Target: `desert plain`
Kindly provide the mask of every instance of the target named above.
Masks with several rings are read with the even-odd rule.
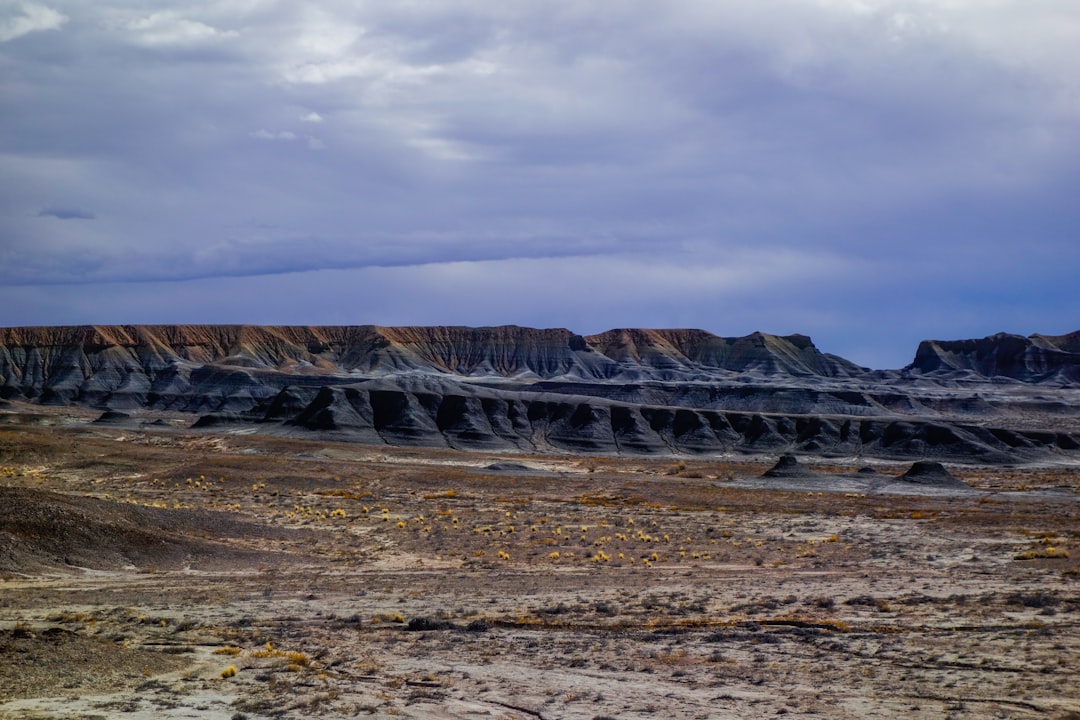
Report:
[[[403,448],[188,428],[183,416],[133,428],[94,424],[95,410],[8,403],[0,418],[0,718],[584,718],[1080,718],[1080,547],[1080,472],[1068,463],[1021,467],[947,466],[959,486],[856,482],[852,477],[897,478],[912,464],[880,461],[862,473],[842,458],[800,461],[805,477],[762,478],[776,457],[609,457]]]

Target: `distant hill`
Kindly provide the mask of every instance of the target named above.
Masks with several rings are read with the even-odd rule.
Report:
[[[615,329],[586,337],[567,330],[517,327],[452,327],[165,325],[0,328],[0,399],[17,403],[84,406],[113,411],[100,420],[111,425],[146,424],[162,411],[193,413],[195,426],[206,429],[245,425],[272,433],[311,433],[360,442],[561,452],[674,453],[803,453],[835,456],[928,457],[987,462],[1020,462],[1070,454],[1080,447],[1080,334],[1029,337],[1001,334],[977,340],[923,341],[912,364],[899,371],[871,370],[819,350],[805,335],[725,337],[694,329]]]
[[[742,338],[721,338],[700,330],[615,330],[585,338],[564,329],[536,329],[513,326],[489,327],[404,327],[352,326],[335,327],[216,325],[169,325],[161,326],[97,326],[10,328],[0,330],[0,395],[42,401],[102,403],[106,395],[129,394],[137,405],[145,402],[145,397],[180,390],[190,381],[190,370],[199,367],[242,368],[305,375],[349,375],[382,376],[409,373],[526,379],[708,379],[748,372],[775,375],[849,377],[866,371],[845,360],[821,353],[805,335],[782,337],[758,333]]]

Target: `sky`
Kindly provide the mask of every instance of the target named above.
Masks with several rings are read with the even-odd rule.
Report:
[[[1080,329],[1080,8],[1076,0],[554,0],[485,1],[83,0],[0,1],[0,326],[187,323],[564,326],[584,335],[618,327],[698,327],[726,337],[760,332],[809,334],[820,349],[878,369],[910,363],[919,340],[981,337],[997,332],[1061,334]]]

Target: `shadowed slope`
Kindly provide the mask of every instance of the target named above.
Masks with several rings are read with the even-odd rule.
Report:
[[[24,572],[44,567],[72,566],[99,569],[115,569],[130,567],[168,569],[226,567],[241,561],[249,563],[270,554],[248,551],[231,543],[210,541],[205,538],[284,537],[285,532],[234,519],[219,513],[159,509],[23,488],[0,487],[0,572]]]

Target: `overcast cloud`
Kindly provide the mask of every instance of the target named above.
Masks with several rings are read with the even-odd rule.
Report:
[[[587,334],[617,326],[700,327],[725,336],[760,331],[811,334],[820,348],[878,368],[904,365],[920,339],[982,336],[997,331],[1059,333],[1080,329],[1080,73],[1080,5],[1073,0],[672,0],[668,2],[395,2],[230,0],[167,2],[131,0],[0,2],[0,325],[188,322],[562,325]]]

